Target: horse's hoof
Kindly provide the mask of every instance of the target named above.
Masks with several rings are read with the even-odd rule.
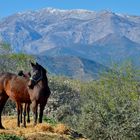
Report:
[[[19,126],[23,128],[25,127],[25,124],[23,124],[21,125]]]
[[[17,127],[20,127],[20,125],[17,125]]]
[[[30,123],[30,120],[27,120],[27,123]]]
[[[26,128],[26,125],[22,125],[23,128]]]
[[[0,126],[0,129],[6,129],[2,126]]]
[[[38,123],[34,123],[33,126],[36,126],[37,124]]]

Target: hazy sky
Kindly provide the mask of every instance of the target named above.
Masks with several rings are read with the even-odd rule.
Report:
[[[140,0],[0,0],[0,18],[10,15],[14,13],[19,12],[30,10],[39,9],[48,7],[64,9],[87,9],[96,11],[105,10],[113,11],[114,12],[127,14],[134,15],[140,15]]]

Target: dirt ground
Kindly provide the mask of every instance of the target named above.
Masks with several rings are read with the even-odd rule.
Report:
[[[61,124],[52,125],[45,122],[41,123],[43,124],[38,124],[35,126],[33,126],[33,122],[32,119],[30,124],[29,125],[28,123],[26,128],[22,127],[22,125],[21,123],[21,127],[17,127],[17,120],[15,116],[3,116],[2,119],[3,126],[6,128],[4,130],[0,130],[0,134],[13,134],[24,137],[25,139],[30,140],[68,140],[72,139],[85,140],[84,138],[75,138],[71,135],[71,131],[66,125],[59,123]]]

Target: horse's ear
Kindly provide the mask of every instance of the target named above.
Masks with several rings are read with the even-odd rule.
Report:
[[[30,62],[31,66],[34,67],[35,67],[35,64],[32,62]]]
[[[36,65],[39,66],[39,65],[36,61]]]

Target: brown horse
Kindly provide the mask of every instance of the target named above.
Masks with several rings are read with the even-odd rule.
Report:
[[[30,110],[30,103],[25,103],[24,108],[24,112],[23,109],[22,105],[21,103],[18,107],[18,104],[16,104],[18,113],[17,124],[19,127],[20,125],[20,121],[22,124],[22,112],[23,112],[24,118],[23,126],[26,127],[26,112],[27,114],[27,123],[30,123],[30,118],[29,114]],[[30,79],[31,76],[30,72],[26,73],[24,73],[21,69],[18,73],[18,75],[23,77],[27,79]]]
[[[11,73],[4,73],[0,74],[0,127],[1,129],[5,127],[2,126],[1,118],[1,114],[4,106],[8,98],[9,97],[18,104],[20,105],[22,103],[32,103],[32,109],[34,116],[34,126],[35,124],[36,126],[38,113],[37,112],[38,104],[40,104],[40,110],[39,119],[39,123],[42,123],[42,119],[43,113],[44,108],[50,95],[50,90],[48,86],[48,80],[46,75],[46,71],[42,66],[37,63],[36,64],[32,63],[31,63],[33,70],[33,74],[30,80],[16,75]]]
[[[13,101],[17,102],[16,103],[17,108],[18,107],[17,109],[18,113],[20,112],[22,102],[23,103],[31,103],[30,97],[28,91],[28,84],[29,80],[26,79],[15,74],[9,73],[4,73],[0,74],[0,128],[3,128],[1,121],[1,114],[4,106],[9,96]],[[17,121],[18,123],[20,122],[18,121]],[[19,121],[19,117],[18,118]],[[19,113],[18,115],[19,116]],[[18,125],[19,127],[19,124]]]

